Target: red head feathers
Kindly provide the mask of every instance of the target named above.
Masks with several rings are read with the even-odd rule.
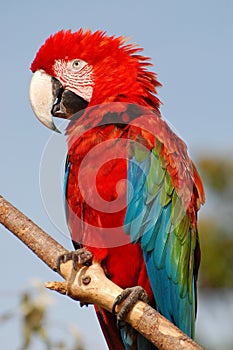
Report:
[[[156,95],[156,86],[160,85],[154,73],[147,70],[147,67],[151,65],[147,58],[138,54],[142,49],[132,44],[125,44],[125,38],[112,36],[107,36],[106,33],[99,30],[93,33],[89,30],[85,31],[82,29],[72,34],[71,30],[65,31],[61,31],[49,37],[44,44],[39,50],[31,66],[31,71],[43,70],[50,75],[58,79],[55,67],[57,61],[66,63],[76,59],[85,61],[92,69],[93,91],[89,103],[94,104],[113,101],[118,101],[131,102],[149,106],[158,110],[160,102]]]

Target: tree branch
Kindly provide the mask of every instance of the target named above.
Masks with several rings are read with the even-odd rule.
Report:
[[[49,282],[46,286],[51,289],[68,296],[83,303],[95,304],[111,312],[115,298],[121,293],[122,289],[109,280],[105,275],[100,265],[94,262],[90,267],[80,266],[78,271],[74,270],[71,261],[61,265],[61,270],[57,271],[57,260],[59,256],[67,252],[67,250],[35,224],[21,212],[0,196],[0,222],[26,245],[43,261],[53,270],[59,273],[65,278],[66,282]],[[127,319],[128,323],[161,350],[201,350],[202,348],[156,311],[148,305],[139,301],[128,314]],[[121,308],[119,306],[117,311]]]

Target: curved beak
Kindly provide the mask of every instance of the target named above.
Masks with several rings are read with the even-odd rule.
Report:
[[[44,71],[42,70],[38,70],[33,74],[30,85],[29,90],[29,96],[31,105],[34,112],[39,121],[43,124],[50,129],[59,133],[60,132],[56,127],[53,121],[52,111],[55,101],[57,97],[55,93],[55,89],[53,87],[53,78]]]
[[[40,121],[43,124],[50,129],[60,133],[60,132],[56,127],[53,121],[53,116],[67,119],[71,117],[76,113],[83,110],[88,106],[88,102],[81,97],[77,95],[73,92],[64,88],[58,79],[49,75],[43,70],[37,70],[33,75],[31,81],[29,91],[29,95],[32,108],[36,116]]]

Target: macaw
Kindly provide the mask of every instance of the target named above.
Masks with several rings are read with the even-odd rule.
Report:
[[[62,30],[49,37],[38,51],[31,66],[33,74],[29,91],[31,105],[37,117],[44,125],[53,130],[58,131],[52,117],[70,119],[66,130],[68,153],[65,166],[64,187],[67,222],[75,249],[80,250],[84,247],[90,253],[93,260],[100,263],[108,278],[125,290],[127,295],[139,289],[138,298],[147,296],[150,304],[188,335],[193,337],[196,311],[196,287],[200,258],[200,250],[197,225],[197,213],[204,200],[204,191],[201,179],[192,161],[189,157],[185,143],[175,133],[162,117],[159,109],[160,101],[157,96],[157,89],[160,85],[155,74],[149,68],[151,64],[149,58],[141,55],[142,49],[135,45],[127,43],[124,37],[108,36],[105,32],[80,29],[76,32]],[[119,324],[122,319],[96,306],[96,311],[108,346],[110,350],[137,349],[143,350],[156,349],[151,343],[125,323]]]

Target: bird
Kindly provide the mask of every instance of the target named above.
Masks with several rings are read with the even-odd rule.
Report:
[[[197,303],[197,280],[201,254],[198,234],[197,219],[198,211],[206,199],[201,178],[187,151],[187,146],[160,113],[161,102],[158,97],[157,90],[161,85],[151,68],[152,64],[150,58],[142,54],[143,49],[122,36],[110,35],[101,30],[93,31],[82,28],[76,31],[61,30],[47,38],[36,54],[30,68],[33,73],[29,89],[30,102],[36,117],[49,129],[59,132],[54,122],[54,117],[68,119],[68,125],[65,132],[68,149],[64,173],[64,193],[66,218],[75,250],[84,263],[95,261],[101,265],[107,277],[124,290],[114,304],[114,308],[130,295],[137,299],[146,300],[164,316],[190,337],[194,338]],[[157,348],[123,321],[128,310],[122,310],[116,315],[100,308],[96,304],[95,309],[108,346],[110,350],[148,350]],[[63,261],[68,257],[60,257]]]

